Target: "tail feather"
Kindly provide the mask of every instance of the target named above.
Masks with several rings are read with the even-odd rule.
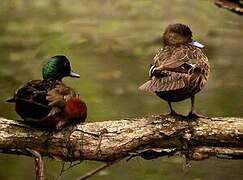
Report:
[[[139,87],[139,90],[150,92],[155,92],[168,91],[180,89],[185,87],[185,84],[183,79],[174,80],[174,79],[169,77],[167,78],[154,78],[148,81]]]
[[[34,105],[45,108],[48,108],[49,110],[50,106],[40,103],[35,101],[22,98],[14,97],[5,101],[6,102],[13,103],[17,101],[20,101]]]
[[[150,80],[148,81],[139,87],[138,89],[144,91],[151,92],[155,92],[153,87],[153,83],[154,84],[152,80]]]
[[[0,101],[3,102],[7,102],[11,103],[15,102],[15,98],[14,97],[6,100]]]

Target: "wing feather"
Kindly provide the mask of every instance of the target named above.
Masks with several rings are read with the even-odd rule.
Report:
[[[154,58],[154,64],[155,68],[154,69],[152,78],[141,86],[138,89],[151,92],[162,91],[166,91],[177,90],[183,88],[189,84],[193,78],[197,79],[200,75],[203,70],[209,71],[209,68],[207,58],[202,52],[201,50],[192,46],[187,46],[183,45],[178,47],[165,47],[158,52]],[[195,73],[193,69],[199,69],[199,74]]]
[[[151,92],[167,91],[180,89],[186,86],[185,85],[184,79],[186,78],[184,74],[184,76],[178,76],[177,73],[173,72],[167,72],[168,76],[166,77],[160,78],[154,77],[150,80],[145,83],[138,88],[141,90]]]

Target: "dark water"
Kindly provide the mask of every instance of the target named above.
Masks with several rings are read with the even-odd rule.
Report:
[[[209,58],[212,73],[208,83],[204,90],[197,95],[196,104],[198,111],[209,116],[243,116],[242,106],[243,98],[243,64],[242,60],[243,54],[243,19],[239,16],[214,6],[212,1],[178,0],[150,1],[146,0],[136,1],[123,0],[119,1],[99,1],[57,0],[27,1],[1,0],[0,5],[0,58],[1,62],[0,75],[0,95],[2,99],[9,97],[18,86],[31,79],[37,79],[41,77],[40,68],[47,58],[56,54],[66,54],[71,60],[73,69],[81,74],[81,79],[65,79],[65,83],[79,91],[88,104],[89,111],[88,122],[117,119],[127,117],[139,117],[147,115],[164,113],[168,111],[167,104],[151,94],[140,92],[136,88],[147,79],[147,67],[152,61],[153,56],[161,45],[161,35],[163,30],[168,24],[178,22],[188,24],[194,32],[194,38],[206,46],[205,52]],[[183,169],[184,160],[179,157],[161,158],[151,161],[146,161],[138,157],[128,162],[123,161],[113,166],[91,179],[140,179],[144,180],[157,179],[188,179],[193,180],[210,179],[214,180],[221,179],[243,179],[243,161],[235,161],[211,159],[199,162],[192,162],[192,168]],[[0,154],[0,179],[8,180],[23,179],[34,179],[34,171],[32,159],[20,156],[9,156]],[[82,164],[65,173],[61,179],[72,179],[99,165],[95,162],[83,162]],[[54,179],[60,171],[62,163],[46,158],[46,171],[47,179]],[[18,118],[11,105],[0,103],[0,116],[8,118]],[[177,110],[184,113],[188,112],[189,102],[185,101],[176,105]]]

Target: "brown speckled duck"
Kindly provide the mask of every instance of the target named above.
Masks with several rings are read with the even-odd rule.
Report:
[[[207,81],[209,76],[210,68],[208,61],[208,59],[201,50],[204,46],[196,41],[192,40],[192,33],[189,27],[183,24],[172,24],[167,27],[163,35],[163,48],[159,50],[159,51],[154,58],[154,62],[149,71],[150,80],[145,83],[138,88],[141,90],[156,93],[157,96],[168,102],[170,109],[170,115],[177,116],[177,115],[182,116],[175,112],[172,107],[171,102],[176,102],[191,98],[191,110],[187,117],[194,118],[203,117],[195,112],[194,106],[195,94],[199,92],[203,87]]]

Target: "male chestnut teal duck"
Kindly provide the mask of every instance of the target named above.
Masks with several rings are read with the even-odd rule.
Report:
[[[78,93],[71,88],[65,85],[62,81],[63,77],[69,76],[75,78],[79,78],[80,76],[72,71],[69,60],[65,56],[61,55],[56,55],[58,56],[51,57],[48,61],[43,67],[42,72],[43,80],[33,80],[28,82],[22,86],[18,88],[14,95],[12,99],[6,101],[15,103],[15,109],[18,114],[29,124],[30,124],[47,128],[54,128],[60,130],[64,127],[70,124],[76,124],[85,121],[87,114],[87,108],[85,103],[80,97]]]
[[[204,46],[198,42],[192,39],[192,33],[189,27],[183,24],[172,24],[167,27],[163,35],[163,48],[159,50],[159,51],[154,58],[154,62],[151,66],[149,73],[150,80],[145,83],[138,88],[141,90],[152,92],[164,100],[167,101],[170,109],[170,115],[176,116],[177,115],[182,116],[173,110],[171,103],[174,102],[182,101],[188,98],[191,98],[191,109],[188,115],[188,117],[194,118],[203,117],[196,113],[194,106],[195,94],[199,92],[203,87],[207,81],[209,76],[210,68],[209,64],[208,59],[205,55],[201,50]]]

